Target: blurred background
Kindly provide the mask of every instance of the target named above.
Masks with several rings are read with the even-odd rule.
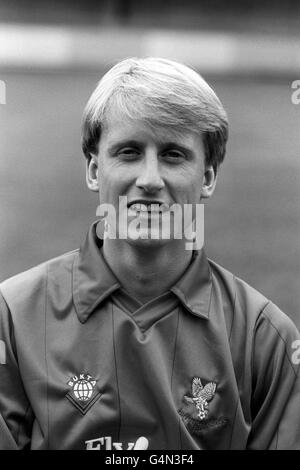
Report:
[[[230,136],[226,160],[221,168],[216,193],[205,209],[206,250],[209,256],[270,298],[300,326],[300,287],[299,283],[300,259],[299,223],[300,219],[300,105],[292,102],[292,81],[300,79],[300,2],[296,0],[163,0],[64,1],[20,0],[0,1],[0,281],[55,256],[78,247],[95,215],[98,198],[85,188],[84,161],[80,145],[80,131],[82,111],[98,80],[117,61],[125,57],[157,55],[181,61],[196,68],[214,88],[228,112],[230,123]]]

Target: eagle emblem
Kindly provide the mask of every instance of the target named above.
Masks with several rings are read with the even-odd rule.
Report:
[[[197,414],[200,420],[204,420],[208,414],[208,402],[214,398],[216,387],[216,383],[212,382],[208,383],[203,387],[200,377],[194,377],[192,383],[192,397],[188,396],[184,396],[185,400],[189,403],[193,403],[196,407],[198,413]]]

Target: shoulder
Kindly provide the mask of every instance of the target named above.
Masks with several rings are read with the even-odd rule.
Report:
[[[41,302],[46,293],[50,291],[56,290],[61,293],[67,290],[70,284],[72,276],[72,269],[74,261],[78,253],[78,250],[73,250],[38,265],[14,276],[0,283],[0,293],[1,301],[0,308],[5,304],[13,312],[19,310],[27,310]]]
[[[224,305],[230,303],[234,322],[251,329],[253,334],[263,330],[267,331],[279,339],[285,340],[293,338],[299,337],[298,331],[292,320],[277,306],[269,299],[256,289],[218,264],[208,259],[212,275],[213,284],[218,291],[223,301]]]
[[[261,293],[246,282],[215,262],[209,259],[209,264],[211,271],[213,284],[220,292],[225,297],[230,297],[235,309],[236,310],[242,313],[250,312],[257,317],[270,301]]]
[[[283,311],[264,295],[236,276],[213,261],[209,260],[215,301],[217,307],[222,310],[222,314],[225,320],[230,348],[237,377],[241,380],[240,386],[244,387],[246,382],[248,388],[252,387],[255,392],[254,397],[258,404],[263,395],[268,393],[268,387],[275,381],[274,377],[281,377],[284,382],[290,381],[292,387],[297,375],[300,362],[300,335],[294,323]]]

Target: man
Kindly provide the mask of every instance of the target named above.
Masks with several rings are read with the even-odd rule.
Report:
[[[1,323],[0,338],[5,348],[5,359],[0,367],[0,401],[1,423],[0,443],[2,448],[123,450],[130,449],[300,449],[299,390],[298,368],[295,354],[299,333],[289,318],[261,294],[206,257],[199,239],[199,206],[213,194],[220,165],[224,159],[228,125],[226,114],[220,101],[202,77],[185,65],[162,59],[127,59],[116,65],[102,78],[87,105],[84,115],[82,144],[87,166],[87,186],[99,194],[99,214],[104,219],[93,224],[81,248],[40,265],[1,284]]]

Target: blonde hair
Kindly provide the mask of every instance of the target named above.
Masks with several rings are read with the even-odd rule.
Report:
[[[179,131],[190,131],[202,133],[206,159],[206,163],[218,167],[224,159],[228,134],[228,119],[222,104],[213,90],[199,74],[185,65],[170,60],[149,57],[151,58],[131,58],[121,61],[113,67],[102,77],[84,109],[82,133],[82,147],[84,155],[90,160],[92,154],[98,154],[98,144],[108,111],[111,107],[133,119],[141,120],[151,127],[160,127],[164,126]]]

